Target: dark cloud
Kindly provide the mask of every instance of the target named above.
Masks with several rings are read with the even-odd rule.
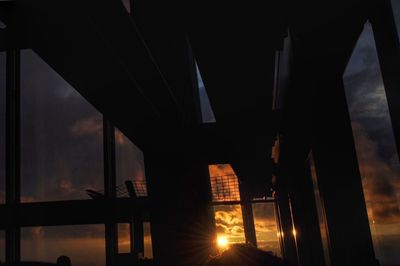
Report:
[[[371,24],[367,23],[354,51],[344,76],[344,81],[356,148],[360,171],[362,178],[364,192],[376,254],[382,265],[397,265],[400,261],[400,257],[397,252],[393,252],[393,247],[399,248],[400,242],[400,171],[398,154],[396,148],[386,96]]]
[[[393,131],[391,129],[391,122],[379,62],[372,30],[370,24],[366,24],[365,29],[359,40],[356,48],[349,63],[348,67],[344,76],[344,81],[346,89],[346,94],[348,101],[348,105],[352,121],[360,124],[365,128],[368,135],[371,139],[378,140],[378,151],[381,156],[388,160],[392,160],[397,154],[394,143]]]
[[[102,115],[73,88],[31,50],[24,50],[21,54],[21,75],[22,137],[22,165],[21,169],[22,183],[22,201],[44,201],[82,199],[88,199],[85,189],[102,190],[104,173],[103,160],[103,144]],[[143,153],[117,130],[116,132],[117,181],[121,183],[128,179],[139,179],[144,180],[144,164]]]
[[[29,260],[34,261],[55,262],[58,256],[65,255],[71,258],[73,265],[86,266],[105,266],[105,248],[104,225],[79,225],[77,226],[66,226],[44,227],[23,228],[21,232],[21,259],[27,261]]]
[[[86,198],[85,189],[101,189],[103,185],[103,148],[101,123],[102,117],[100,113],[31,50],[22,50],[21,55],[21,138],[22,155],[21,162],[22,195],[23,200],[48,201]]]
[[[144,163],[144,155],[142,151],[125,136],[122,132],[117,129],[115,132],[116,144],[116,149],[117,177],[117,184],[123,184],[127,180],[133,180],[146,181]]]

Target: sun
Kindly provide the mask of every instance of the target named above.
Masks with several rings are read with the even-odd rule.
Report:
[[[220,249],[226,249],[229,245],[228,239],[224,236],[218,236],[217,240],[217,244]]]

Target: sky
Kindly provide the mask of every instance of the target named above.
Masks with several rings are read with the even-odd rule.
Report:
[[[255,224],[256,236],[258,248],[266,251],[270,251],[277,255],[280,255],[280,251],[277,226],[274,205],[273,203],[258,203],[253,205],[253,212]],[[240,205],[218,205],[214,207],[214,214],[216,225],[217,237],[223,237],[227,239],[230,244],[241,243],[245,243],[244,229],[243,225],[242,210]],[[211,180],[215,177],[235,175],[235,172],[229,164],[221,164],[219,165],[210,165],[209,169]],[[239,190],[239,186],[236,181],[235,186],[232,190]],[[228,198],[232,199],[231,195],[235,193],[227,193]],[[239,198],[234,198],[234,200],[240,200],[240,195]],[[221,199],[216,197],[214,193],[214,199]]]
[[[103,141],[102,115],[38,56],[31,50],[21,50],[21,165],[21,202],[29,202],[88,199],[85,189],[104,190]],[[99,266],[104,265],[104,225],[88,225],[86,226],[42,227],[27,228],[23,229],[22,248],[22,259],[54,261],[54,256],[64,254],[70,255],[78,261],[80,266]],[[143,153],[117,129],[115,129],[117,184],[123,184],[127,180],[145,180],[144,163]],[[4,153],[0,154],[0,202],[4,202]],[[151,242],[149,225],[145,225],[145,240],[147,256],[153,256],[149,246]],[[4,65],[0,64],[0,93],[4,93],[6,87],[1,83],[4,79]],[[4,237],[0,233],[0,260],[4,260]],[[0,97],[0,116],[4,117],[5,97]],[[0,149],[4,152],[4,131],[0,131]],[[123,230],[120,234],[120,238],[129,239],[129,231]],[[0,52],[0,62],[5,62],[5,56]],[[80,249],[80,245],[85,245],[85,250]],[[0,119],[0,123],[4,123],[4,119]],[[0,124],[0,128],[4,128],[4,124]]]
[[[103,190],[103,182],[102,115],[30,49],[21,52],[22,150],[22,202],[87,199],[86,189]],[[364,190],[376,253],[383,266],[400,265],[400,208],[400,165],[394,141],[385,93],[372,32],[370,24],[366,24],[364,31],[356,47],[343,77]],[[54,261],[58,255],[68,254],[82,266],[90,265],[97,266],[104,265],[104,225],[86,225],[82,226],[45,227],[24,228],[22,232],[22,255],[24,259]],[[127,179],[145,180],[143,153],[117,129],[116,131],[117,183],[122,183]],[[274,212],[270,205],[259,204],[254,206],[256,233],[259,247],[279,253],[276,224]],[[214,207],[217,233],[229,237],[231,243],[244,242],[243,224],[240,205]],[[197,68],[203,122],[215,122],[205,87]],[[5,88],[4,53],[0,53],[0,128],[4,128],[4,98]],[[0,153],[0,203],[4,201],[4,153]],[[225,175],[234,173],[229,165],[219,165],[210,169],[210,175]],[[120,226],[120,249],[127,251],[129,231],[126,226]],[[397,26],[400,30],[400,0],[391,0],[394,6]],[[0,260],[4,260],[4,232],[0,232]],[[0,150],[4,152],[4,130],[0,130]],[[148,232],[145,241],[147,251],[152,243]],[[151,257],[151,250],[146,254]],[[149,232],[148,224],[145,231]],[[85,250],[80,249],[84,244]]]
[[[400,245],[400,167],[385,92],[371,25],[367,23],[353,53],[343,77],[348,105],[359,164],[374,243],[375,251],[383,266],[390,265],[400,265],[400,254],[395,251]]]

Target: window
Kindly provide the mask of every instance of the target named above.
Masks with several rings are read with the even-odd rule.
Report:
[[[144,166],[144,157],[142,151],[136,146],[120,131],[116,128],[115,135],[116,169],[117,195],[120,197],[129,197],[128,192],[126,188],[126,182],[132,182],[135,192],[137,196],[148,196],[147,187]]]
[[[277,256],[281,256],[280,244],[280,240],[278,234],[278,228],[275,209],[275,203],[272,202],[268,203],[253,203],[253,211],[257,243],[257,247],[262,250],[270,252]]]
[[[229,164],[221,164],[217,165],[209,165],[209,171],[212,194],[212,200],[215,205],[214,208],[217,236],[217,243],[220,249],[224,249],[226,245],[238,243],[244,243],[246,242],[244,230],[243,218],[241,205],[237,203],[240,202],[240,195],[238,178],[232,168]]]
[[[400,255],[398,251],[400,247],[400,164],[393,134],[391,122],[374,38],[370,23],[367,23],[354,50],[344,75],[344,81],[358,160],[360,170],[373,240],[376,255],[382,266],[400,264]]]
[[[153,259],[152,239],[151,230],[151,226],[150,222],[145,222],[143,223],[144,243],[144,258],[147,259]]]
[[[239,184],[238,178],[229,164],[220,164],[218,165],[210,165],[209,168],[211,186],[212,194],[212,198],[213,202],[225,202],[240,201],[240,197]]]
[[[5,140],[6,130],[5,132],[6,124],[6,84],[6,52],[0,52],[0,204],[5,203],[5,170],[6,172],[5,165]]]
[[[104,185],[102,115],[92,106],[73,88],[35,53],[31,50],[22,50],[21,55],[21,202],[87,199],[85,189],[101,190]]]
[[[118,235],[118,253],[130,253],[131,251],[131,235],[130,224],[128,223],[121,223],[117,225]]]
[[[198,85],[200,101],[200,106],[202,118],[203,123],[215,123],[216,121],[214,113],[212,109],[210,101],[202,78],[198,67],[196,63],[196,72]]]
[[[217,240],[220,247],[225,241],[229,244],[245,243],[246,241],[245,237],[242,210],[240,205],[217,205],[219,206],[214,206],[215,218],[217,233]],[[223,244],[222,248],[224,248]]]
[[[0,262],[5,262],[5,231],[0,231]]]
[[[66,256],[70,258],[72,265],[87,266],[105,266],[105,232],[104,225],[79,225],[75,226],[61,226],[39,227],[34,227],[22,228],[21,233],[21,261],[34,261],[55,263],[59,256]]]

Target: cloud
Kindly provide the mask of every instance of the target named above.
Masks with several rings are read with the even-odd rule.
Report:
[[[209,165],[209,173],[211,177],[220,176],[230,175],[234,175],[235,173],[231,165],[227,164],[219,164],[215,165]]]
[[[217,234],[225,236],[229,238],[231,242],[245,242],[244,235],[244,231],[242,214],[240,205],[225,205],[221,206],[214,206],[215,214],[215,218],[216,224]]]
[[[70,126],[70,130],[72,134],[73,135],[78,137],[82,136],[93,135],[98,136],[102,136],[102,134],[103,124],[101,118],[97,116],[96,117],[92,117],[80,119],[76,121]]]
[[[350,60],[343,78],[353,131],[359,166],[363,182],[364,192],[370,220],[378,224],[400,224],[399,196],[400,188],[400,172],[398,154],[396,148],[384,86],[372,28],[367,22]]]
[[[391,165],[380,156],[377,144],[372,141],[365,131],[364,127],[358,123],[353,123],[352,125],[353,129],[361,176],[362,176],[365,198],[369,211],[370,219],[381,224],[400,223],[400,213],[398,196],[400,185],[400,171]]]

